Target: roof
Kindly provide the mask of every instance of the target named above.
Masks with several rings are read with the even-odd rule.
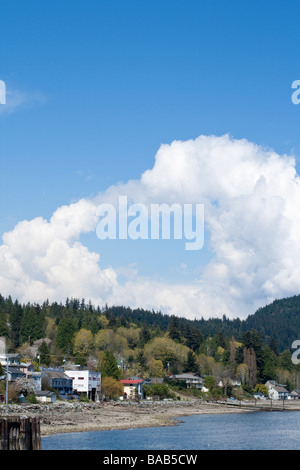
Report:
[[[136,384],[142,383],[144,381],[141,379],[134,379],[130,380],[132,379],[128,379],[126,380],[121,380],[121,383],[125,385]]]
[[[154,384],[158,383],[160,384],[164,382],[164,379],[162,378],[148,378],[150,379],[145,379],[145,383],[148,384]]]
[[[192,379],[204,380],[201,377],[196,374],[188,373],[184,373],[180,374],[175,374],[170,377],[170,378],[174,378],[179,380],[183,380],[187,379],[187,380],[191,379],[192,381]]]
[[[36,391],[35,394],[37,396],[51,396],[55,395],[55,392],[49,391]]]
[[[25,373],[17,368],[17,367],[10,366],[9,365],[8,370],[10,374],[15,374],[16,376],[16,374],[20,375],[25,376]]]
[[[52,378],[56,378],[65,379],[71,380],[69,376],[63,372],[59,371],[44,371],[42,372],[43,376],[45,374]]]
[[[265,385],[270,386],[285,387],[287,386],[283,384],[281,384],[279,383],[274,380],[268,380]]]
[[[278,385],[274,385],[276,386],[271,387],[278,392],[281,392],[288,393],[288,390],[282,386]]]

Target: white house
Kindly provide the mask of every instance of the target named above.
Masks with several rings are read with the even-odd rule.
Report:
[[[2,367],[7,365],[7,359],[8,361],[8,365],[11,366],[19,366],[21,361],[22,357],[20,354],[14,353],[6,353],[2,352],[1,354],[0,352],[0,361],[2,365]]]
[[[290,394],[288,390],[286,389],[284,385],[280,384],[279,384],[273,380],[269,380],[271,381],[267,381],[265,385],[268,387],[268,395],[270,399],[279,400],[283,400],[290,399]]]
[[[36,398],[38,402],[45,403],[55,403],[56,401],[56,395],[54,392],[48,391],[37,391],[36,394]]]
[[[101,372],[97,372],[86,370],[68,370],[64,372],[72,379],[73,383],[73,390],[76,394],[80,395],[82,394],[86,394],[86,396],[94,401],[98,401],[100,393],[101,387]]]

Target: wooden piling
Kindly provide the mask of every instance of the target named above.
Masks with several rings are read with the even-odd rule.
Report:
[[[0,450],[41,450],[40,423],[38,419],[36,418],[6,416],[0,418]]]

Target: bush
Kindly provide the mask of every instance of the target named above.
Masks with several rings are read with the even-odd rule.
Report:
[[[123,395],[123,387],[122,383],[118,380],[117,380],[112,377],[104,377],[102,381],[102,392],[104,395],[106,399],[116,399]]]
[[[85,395],[80,395],[79,397],[79,401],[82,402],[88,402],[90,401],[88,397]]]
[[[148,396],[156,397],[160,399],[165,398],[174,398],[175,394],[169,390],[169,388],[167,384],[153,384],[151,385],[147,385],[144,387],[145,395]]]
[[[37,404],[38,402],[36,398],[35,394],[31,393],[30,395],[29,393],[26,397],[26,402],[33,404]]]

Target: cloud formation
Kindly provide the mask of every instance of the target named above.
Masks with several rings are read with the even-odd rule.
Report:
[[[168,145],[162,145],[156,154],[153,168],[144,172],[139,180],[130,181],[126,184],[112,186],[92,200],[85,200],[57,209],[48,223],[43,217],[21,222],[10,232],[3,235],[3,243],[0,247],[0,282],[2,295],[10,294],[22,301],[64,300],[67,296],[90,299],[96,304],[119,304],[154,309],[191,318],[226,315],[230,317],[243,317],[276,298],[297,294],[300,290],[300,215],[299,211],[300,187],[293,157],[279,154],[243,139],[235,140],[226,135],[221,137],[211,136],[201,136],[195,140],[175,141]],[[120,284],[116,268],[101,269],[99,254],[92,252],[79,241],[81,235],[95,230],[97,222],[97,207],[101,202],[110,203],[117,202],[119,195],[127,195],[129,200],[139,203],[200,203],[205,205],[205,224],[210,237],[206,241],[213,255],[198,279],[191,283],[174,284],[147,279],[132,271],[125,284]]]

